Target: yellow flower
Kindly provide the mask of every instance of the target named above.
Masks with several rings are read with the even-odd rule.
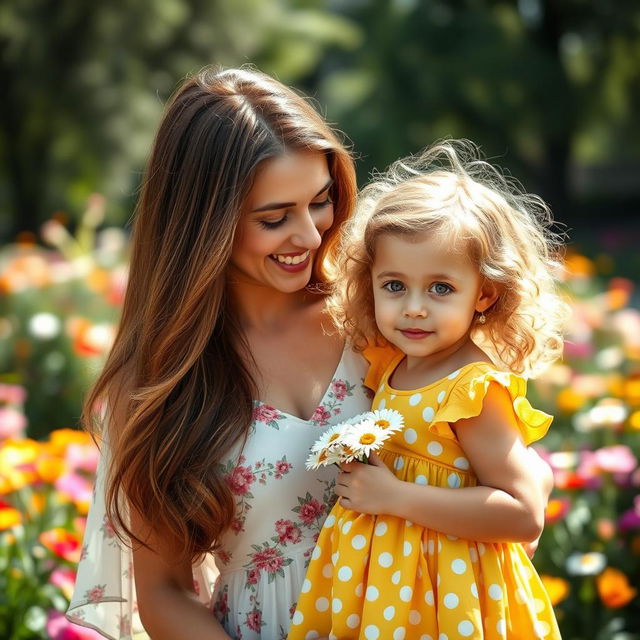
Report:
[[[0,506],[0,531],[5,531],[22,523],[22,514],[16,509],[8,505],[6,506]]]
[[[543,585],[549,596],[552,606],[554,606],[563,600],[568,596],[570,588],[569,583],[562,578],[548,575],[540,575]]]
[[[72,444],[78,444],[83,445],[92,444],[92,438],[87,432],[79,430],[66,428],[68,429],[59,429],[51,432],[50,437],[49,448],[52,454],[63,457],[68,446]]]
[[[640,378],[632,378],[627,380],[624,384],[624,395],[627,401],[631,404],[636,405],[640,405]]]
[[[626,575],[622,571],[608,566],[596,580],[596,584],[599,596],[604,605],[608,608],[619,608],[624,606],[630,602],[637,594],[637,590],[629,585]]]
[[[629,426],[634,430],[640,430],[640,411],[634,411],[636,412],[632,413],[629,419]]]
[[[35,470],[35,465],[42,447],[37,441],[29,439],[17,440],[10,439],[5,441],[0,449],[0,494],[4,494],[18,490],[33,483],[37,480],[37,474]]]

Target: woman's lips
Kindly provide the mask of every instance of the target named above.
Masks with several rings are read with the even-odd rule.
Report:
[[[417,329],[403,329],[399,331],[403,334],[402,335],[409,339],[416,340],[422,339],[432,334],[434,332]]]
[[[298,253],[271,255],[269,257],[275,264],[283,270],[289,273],[296,273],[306,269],[311,259],[311,251],[305,251],[307,252]],[[288,259],[295,260],[305,256],[300,262],[287,264],[283,259]]]

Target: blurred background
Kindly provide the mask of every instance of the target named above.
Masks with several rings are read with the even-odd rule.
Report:
[[[146,158],[164,103],[185,76],[210,63],[231,66],[251,63],[311,97],[322,113],[348,136],[356,156],[360,186],[367,182],[370,172],[441,137],[469,137],[480,145],[487,156],[549,202],[569,241],[563,284],[574,311],[563,362],[555,365],[533,388],[538,404],[557,418],[539,449],[553,467],[557,486],[547,512],[547,524],[535,562],[546,583],[566,640],[640,639],[640,467],[640,322],[638,286],[640,271],[640,3],[629,0],[105,0],[97,4],[82,1],[4,0],[0,6],[0,454],[0,639],[95,638],[97,634],[68,624],[62,618],[72,588],[97,457],[89,437],[76,430],[82,396],[101,365],[112,338],[127,278],[128,227]]]

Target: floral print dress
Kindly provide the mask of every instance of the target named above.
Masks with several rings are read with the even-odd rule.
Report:
[[[371,396],[362,383],[368,365],[363,357],[346,348],[321,402],[309,420],[288,414],[259,401],[255,402],[250,435],[242,451],[230,456],[223,467],[236,503],[236,516],[222,540],[221,550],[194,568],[194,584],[202,602],[209,607],[231,637],[240,640],[277,640],[286,638],[311,553],[324,521],[334,502],[335,467],[309,472],[304,467],[310,447],[325,429],[370,408]],[[107,638],[118,640],[146,638],[137,613],[131,551],[119,542],[106,518],[104,502],[104,478],[109,456],[104,450],[96,481],[94,500],[89,514],[75,590],[67,615],[71,621],[97,630]]]

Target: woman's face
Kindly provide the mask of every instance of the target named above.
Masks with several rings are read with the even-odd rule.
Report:
[[[305,287],[310,280],[315,257],[324,233],[331,227],[334,217],[330,191],[332,182],[326,156],[319,152],[288,151],[283,155],[264,161],[257,170],[253,186],[247,197],[242,210],[230,263],[229,280],[255,284],[287,293],[297,291]]]

